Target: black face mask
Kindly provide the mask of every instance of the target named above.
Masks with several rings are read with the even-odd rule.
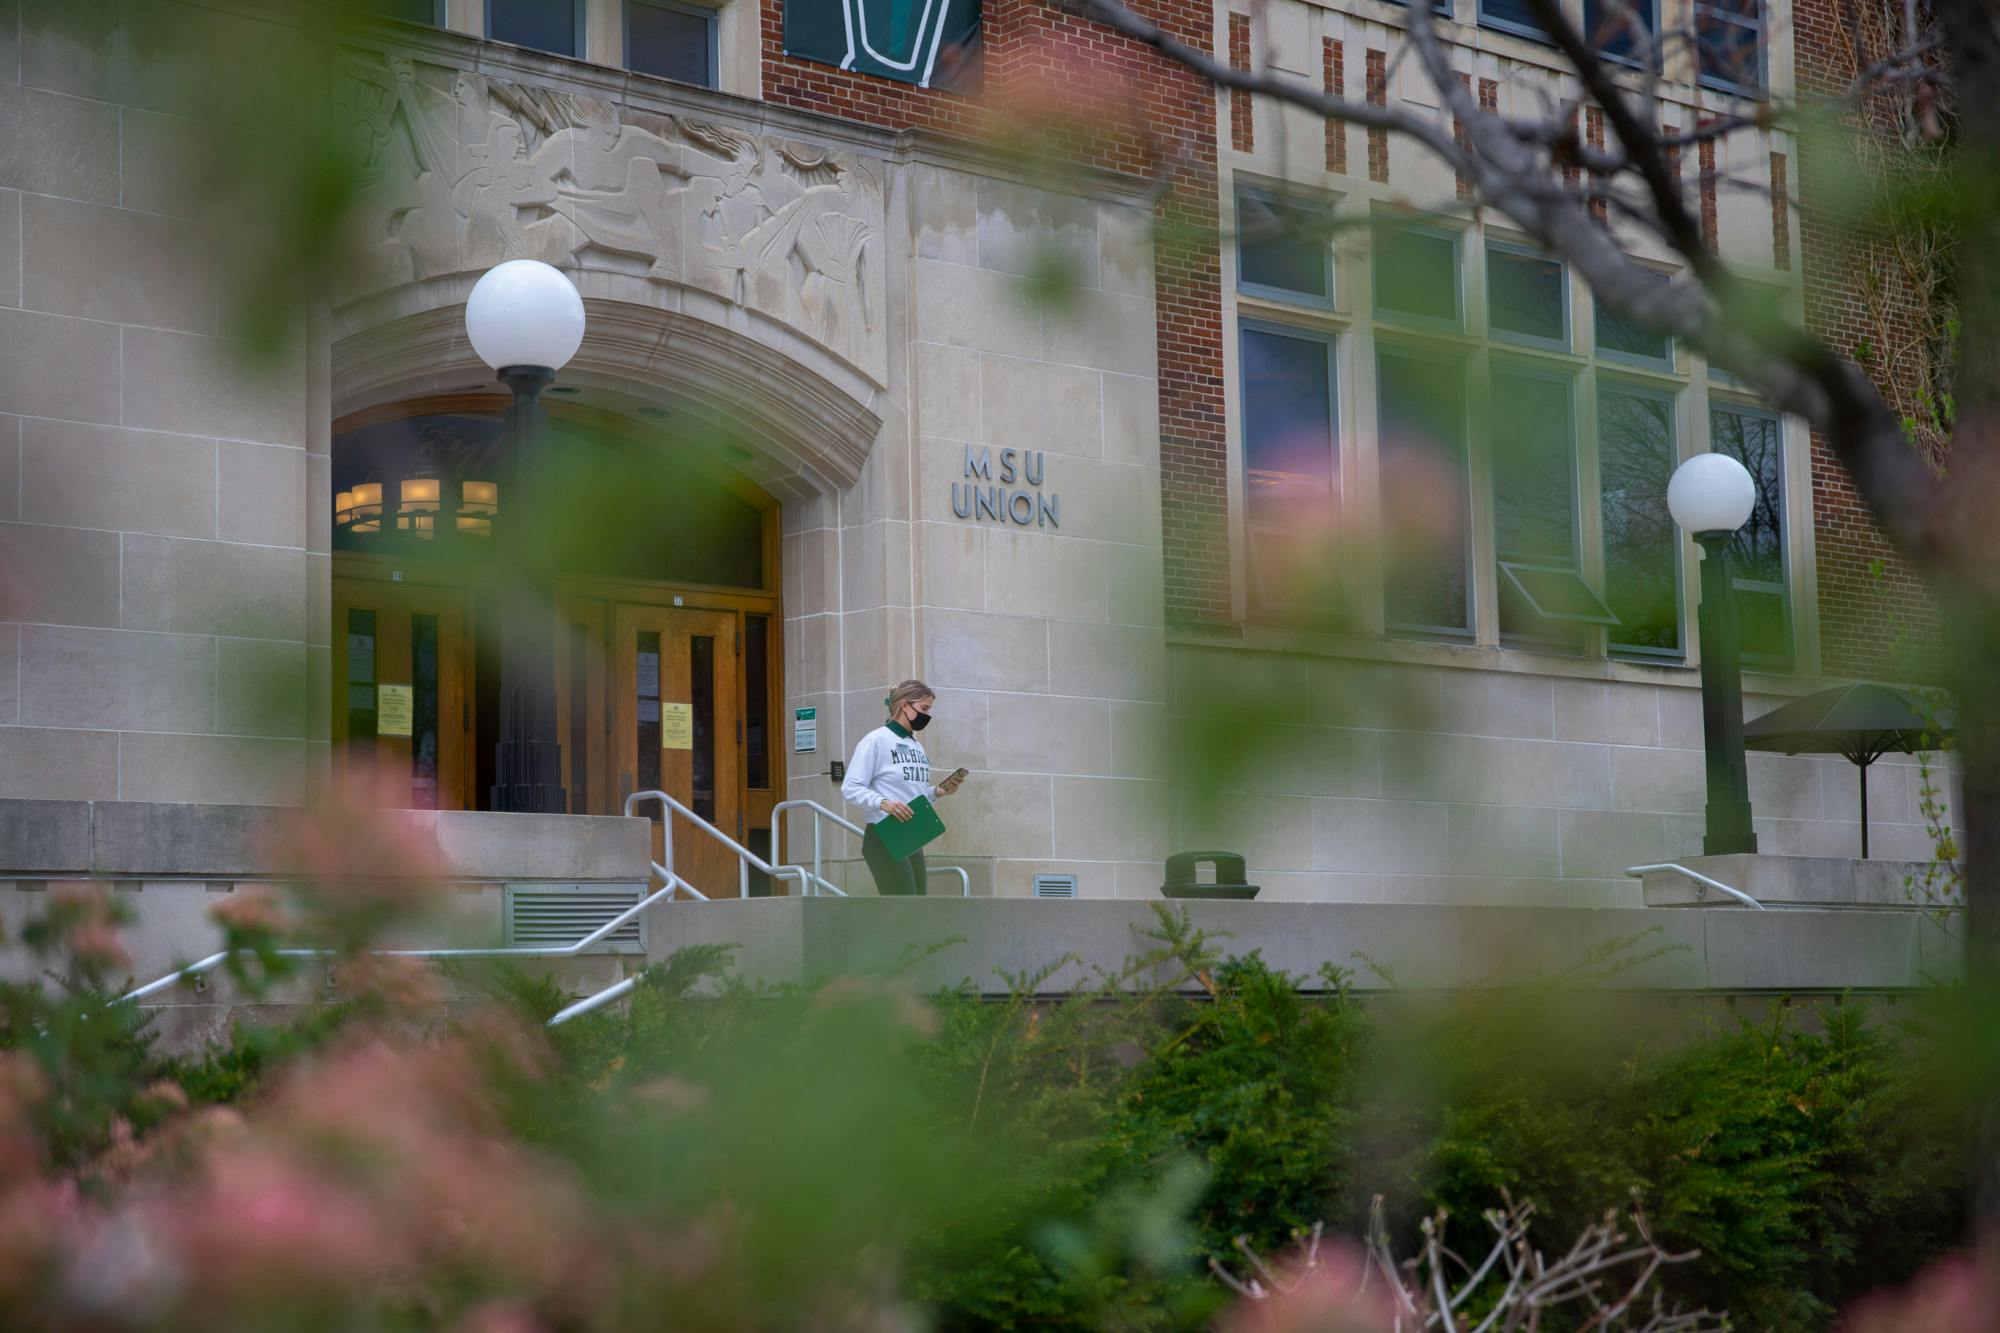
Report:
[[[909,724],[909,729],[914,732],[923,730],[931,721],[931,714],[919,712],[914,714]]]

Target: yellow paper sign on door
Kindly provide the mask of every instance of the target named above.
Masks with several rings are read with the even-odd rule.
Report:
[[[382,684],[377,687],[377,736],[408,737],[413,735],[414,691],[411,685]]]
[[[688,703],[662,702],[661,707],[661,743],[663,749],[689,750],[693,749],[693,723],[692,706]]]

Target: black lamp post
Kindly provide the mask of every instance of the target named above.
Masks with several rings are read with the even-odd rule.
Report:
[[[1671,516],[1701,545],[1700,660],[1707,781],[1706,825],[1703,850],[1707,856],[1757,852],[1747,778],[1740,658],[1740,632],[1729,552],[1736,531],[1749,517],[1755,505],[1755,484],[1744,466],[1725,454],[1703,453],[1680,465],[1669,482],[1667,501]]]
[[[499,726],[490,807],[500,811],[566,813],[555,695],[555,578],[546,516],[535,511],[547,446],[546,415],[539,395],[579,348],[584,330],[583,302],[572,283],[554,267],[532,260],[513,260],[493,268],[478,281],[466,304],[466,329],[474,349],[512,391],[505,446],[508,505],[495,517],[494,536],[500,573],[501,656]]]

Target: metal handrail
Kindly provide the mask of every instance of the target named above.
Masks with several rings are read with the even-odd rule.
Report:
[[[858,838],[865,837],[865,829],[815,801],[803,797],[777,803],[772,809],[773,829],[780,862],[785,862],[784,850],[786,826],[781,816],[790,809],[805,809],[813,812],[813,864],[810,876],[812,884],[842,897],[848,896],[824,877],[822,820],[830,820]],[[961,896],[970,898],[970,876],[962,866],[926,867],[929,875],[956,875],[961,883]]]
[[[808,892],[804,868],[770,864],[723,832],[703,817],[664,791],[651,790],[631,793],[626,799],[623,806],[626,817],[635,817],[636,806],[642,801],[657,800],[668,810],[683,815],[697,828],[721,843],[739,858],[739,897],[749,898],[749,872],[752,867],[769,876],[797,878],[802,897]],[[670,883],[679,878],[673,871],[673,822],[670,816],[662,820],[663,847],[665,864],[652,863],[652,869]],[[698,899],[707,900],[707,896],[686,885]]]
[[[370,951],[373,956],[434,959],[457,958],[557,958],[579,955],[679,888],[700,896],[697,890],[667,870],[665,884],[570,945],[485,948],[392,949]],[[223,950],[118,996],[111,1003],[137,1002],[183,981],[195,979],[225,964],[235,951]],[[293,948],[273,951],[280,958],[316,958],[336,956],[332,950]]]
[[[1711,888],[1756,910],[1769,910],[1763,903],[1746,893],[1711,877],[1678,863],[1655,863],[1626,868],[1625,875],[1636,879],[1650,873],[1676,872],[1685,876],[1697,884],[1697,898],[1706,896],[1706,890]]]

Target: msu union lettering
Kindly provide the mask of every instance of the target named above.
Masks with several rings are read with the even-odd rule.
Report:
[[[952,483],[952,512],[960,518],[1047,528],[1059,528],[1059,495],[1041,490],[1045,477],[1044,451],[1004,448],[999,451],[997,480],[991,448],[965,446],[964,481]],[[1015,489],[1016,484],[1035,489]]]

